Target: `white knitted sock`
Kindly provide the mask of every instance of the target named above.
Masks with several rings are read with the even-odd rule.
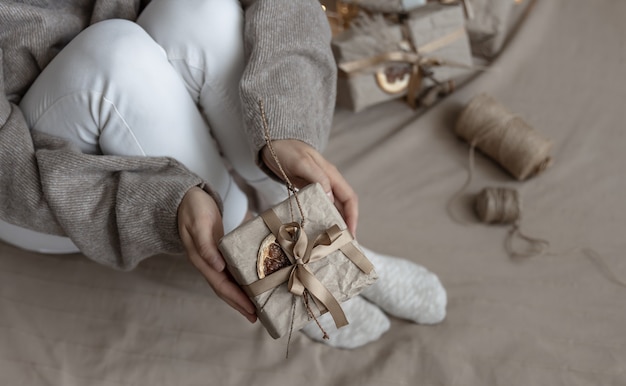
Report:
[[[318,318],[318,320],[331,339],[323,340],[323,334],[314,320],[300,330],[307,336],[316,341],[338,348],[350,349],[362,346],[368,343],[376,340],[389,329],[390,323],[388,318],[378,307],[357,295],[341,304],[344,311],[349,322],[347,326],[337,329],[330,314],[327,313]]]
[[[372,302],[391,315],[421,324],[433,324],[441,322],[445,317],[446,313],[447,295],[445,290],[437,276],[420,265],[405,259],[378,254],[361,246],[365,254],[374,266],[379,277],[376,283],[363,291],[361,295]]]

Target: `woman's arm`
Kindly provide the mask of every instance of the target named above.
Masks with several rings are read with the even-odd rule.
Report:
[[[354,191],[338,170],[320,154],[328,140],[334,111],[337,73],[335,61],[330,46],[331,34],[328,22],[319,2],[315,0],[257,0],[253,1],[242,1],[245,9],[245,43],[247,63],[241,84],[241,90],[246,126],[258,164],[271,174],[283,178],[265,142],[263,121],[259,101],[263,101],[270,137],[275,143],[274,148],[286,174],[297,188],[316,181],[322,185],[343,215],[351,232],[355,233],[358,219],[358,198]]]
[[[326,144],[331,126],[335,102],[336,82],[336,66],[330,47],[331,32],[325,15],[318,0],[243,0],[245,15],[245,25],[244,38],[247,64],[241,82],[241,94],[246,126],[253,150],[257,156],[265,144],[262,121],[259,108],[259,100],[263,100],[269,124],[272,139],[297,139],[321,151]]]
[[[18,107],[10,103],[0,93],[0,218],[13,224],[46,233],[69,236],[88,257],[100,263],[119,269],[131,269],[144,258],[161,253],[181,253],[183,249],[177,228],[177,209],[184,195],[191,187],[200,185],[203,181],[174,160],[163,158],[131,158],[85,155],[65,141],[42,135],[31,135]]]

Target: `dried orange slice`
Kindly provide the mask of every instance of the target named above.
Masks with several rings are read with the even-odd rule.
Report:
[[[277,241],[275,236],[270,233],[262,242],[258,252],[257,261],[257,272],[259,279],[261,279],[287,266],[291,265],[289,259]]]
[[[408,87],[410,79],[410,68],[394,66],[392,66],[378,70],[375,74],[376,81],[381,90],[389,94],[398,94],[404,92]]]

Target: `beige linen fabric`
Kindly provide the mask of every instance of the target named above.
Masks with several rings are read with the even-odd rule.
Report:
[[[290,385],[295,383],[318,385],[460,385],[464,386],[591,385],[626,385],[626,289],[609,280],[592,261],[570,247],[589,246],[600,252],[614,274],[626,278],[625,242],[626,140],[625,26],[626,2],[606,0],[539,0],[515,38],[508,44],[492,68],[425,113],[417,115],[401,102],[390,102],[356,114],[338,110],[327,153],[360,193],[361,213],[358,241],[375,250],[406,256],[439,274],[449,293],[448,318],[438,326],[419,326],[393,319],[390,331],[375,343],[353,351],[338,350],[312,342],[299,333],[293,336],[289,360],[284,359],[285,340],[273,341],[259,324],[251,325],[215,297],[200,276],[185,261],[162,258],[148,259],[128,274],[104,268],[80,256],[39,256],[0,245],[0,385],[128,386],[133,385]],[[453,135],[453,125],[460,108],[479,92],[488,92],[554,141],[554,165],[538,177],[519,183],[486,157],[479,156],[471,193],[491,184],[518,188],[525,202],[523,227],[528,233],[549,239],[559,256],[514,261],[507,257],[502,244],[507,228],[495,226],[463,226],[452,221],[445,212],[446,201],[465,180],[468,146]],[[458,207],[460,215],[472,220],[471,211]]]

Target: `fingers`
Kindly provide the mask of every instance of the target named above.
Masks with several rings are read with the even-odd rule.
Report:
[[[355,234],[358,221],[358,197],[352,188],[334,165],[328,161],[312,147],[298,140],[279,140],[272,142],[275,152],[280,161],[287,176],[296,187],[301,188],[313,182],[319,183],[335,204],[345,220],[350,231]],[[265,164],[277,175],[281,175],[279,167],[267,147],[262,150],[262,158]]]
[[[317,154],[310,154],[293,168],[295,173],[296,173],[297,187],[301,188],[313,182],[316,182],[320,184],[325,192],[329,192],[332,194],[333,189],[331,180],[321,161],[326,161],[322,158],[315,155]]]
[[[205,192],[198,188],[192,188],[184,197],[179,207],[178,215],[179,233],[183,245],[190,261],[200,272],[205,278],[214,291],[219,297],[253,323],[256,321],[255,307],[250,300],[225,270],[225,262],[217,246],[217,242],[223,235],[223,229],[220,212],[214,200]]]
[[[220,212],[214,200],[204,191],[196,187],[188,191],[180,205],[178,214],[179,230],[181,237],[188,236],[183,242],[188,251],[192,249],[196,251],[215,271],[221,272],[225,267],[225,263],[222,256],[217,247],[217,242],[223,235],[223,229]]]
[[[182,232],[181,237],[189,259],[195,268],[199,270],[216,294],[229,305],[240,313],[253,324],[256,320],[256,317],[254,305],[237,284],[234,283],[225,270],[218,271],[211,267],[195,248],[195,244],[188,233]]]
[[[317,162],[321,162],[328,177],[330,185],[330,189],[325,189],[326,192],[331,192],[334,199],[335,204],[342,214],[347,224],[348,228],[353,235],[356,235],[356,231],[358,220],[358,196],[336,167],[323,158]]]
[[[313,182],[319,182],[327,193],[344,218],[351,233],[355,236],[358,219],[358,196],[347,181],[335,166],[324,158],[321,154],[314,152],[311,153],[312,163],[301,168],[303,170],[302,175],[306,175],[303,179],[308,179],[308,183]]]
[[[210,224],[206,221],[199,220],[203,222],[187,229],[196,250],[205,262],[217,272],[222,272],[225,267],[225,262],[217,246],[216,241],[220,239],[223,234],[223,230],[220,234],[214,230],[211,232],[206,231],[211,229],[213,224]]]
[[[253,324],[256,320],[256,314],[255,307],[249,298],[233,280],[226,271],[218,272],[213,269],[201,258],[197,254],[189,256],[192,263],[201,273],[205,278],[215,293],[230,306],[236,310]]]

